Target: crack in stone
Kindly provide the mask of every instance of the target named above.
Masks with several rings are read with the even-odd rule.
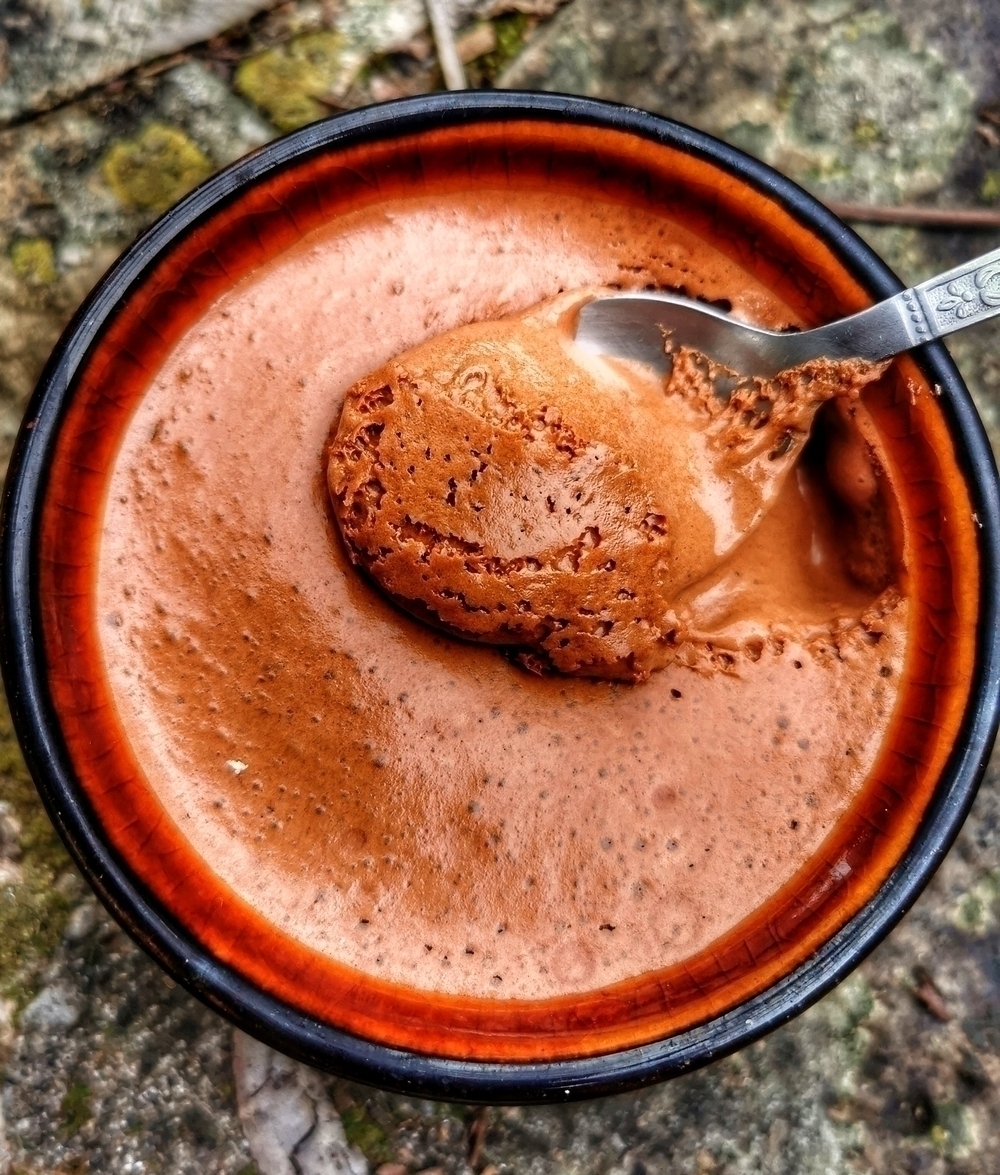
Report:
[[[348,1144],[339,1118],[317,1073],[238,1031],[234,1033],[233,1066],[239,1115],[260,1175],[367,1175],[368,1167],[363,1155]]]
[[[288,1156],[296,1175],[307,1175],[299,1161],[299,1153],[314,1135],[319,1123],[318,1108],[316,1102],[306,1094],[306,1099],[311,1102],[313,1109],[313,1120],[309,1128],[293,1147]]]

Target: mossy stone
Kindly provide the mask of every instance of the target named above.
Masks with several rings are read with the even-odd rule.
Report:
[[[394,1151],[386,1132],[367,1113],[363,1105],[355,1104],[345,1109],[340,1116],[348,1144],[360,1150],[374,1167],[393,1161]]]
[[[966,138],[972,126],[974,91],[963,74],[949,68],[938,49],[909,44],[907,34],[895,17],[876,6],[832,30],[829,37],[790,57],[777,98],[780,106],[788,112],[780,137],[789,153],[799,152],[792,177],[822,185],[824,196],[898,203],[919,199],[938,190],[948,174],[958,145]]]
[[[70,903],[55,885],[57,878],[69,868],[70,860],[46,814],[25,766],[12,728],[5,700],[0,691],[0,798],[11,804],[21,825],[20,846],[23,854],[20,883],[4,886],[0,892],[0,995],[14,999],[19,1009],[31,1001],[37,983],[35,965],[49,957],[60,939],[70,910]]]
[[[529,28],[528,17],[518,11],[496,18],[493,23],[497,47],[491,53],[493,68],[497,74],[522,50]]]
[[[83,1081],[76,1081],[71,1085],[62,1099],[60,1107],[63,1117],[63,1128],[66,1136],[71,1136],[79,1131],[92,1118],[91,1089]]]
[[[952,921],[957,928],[976,937],[984,937],[995,928],[1000,917],[1000,871],[990,871],[976,882],[959,900],[953,912]]]
[[[51,284],[58,276],[56,268],[52,243],[44,237],[16,240],[10,248],[11,261],[15,272],[20,278],[33,285]]]
[[[331,30],[301,35],[286,44],[265,51],[242,62],[235,75],[236,88],[259,107],[279,130],[288,131],[318,119],[329,111],[317,99],[330,92],[339,77],[342,65],[343,36]]]
[[[102,160],[101,169],[106,182],[120,202],[127,206],[158,211],[167,208],[214,171],[212,163],[196,144],[181,130],[158,122],[153,122],[146,125],[136,138],[113,143]]]

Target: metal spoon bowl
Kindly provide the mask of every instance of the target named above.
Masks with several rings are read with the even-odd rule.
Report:
[[[746,324],[715,308],[676,295],[655,293],[622,293],[597,298],[581,307],[576,330],[576,342],[588,351],[640,361],[665,371],[670,367],[668,347],[687,346],[741,375],[767,377],[815,358],[882,360],[1000,313],[1000,252],[999,248],[839,321],[805,331],[774,332]]]

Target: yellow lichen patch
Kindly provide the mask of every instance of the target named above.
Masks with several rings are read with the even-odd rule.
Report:
[[[36,285],[53,283],[57,277],[52,243],[44,238],[29,238],[15,241],[9,250],[13,269],[18,276],[29,283]]]
[[[867,117],[861,117],[855,122],[852,133],[853,141],[862,146],[868,146],[877,142],[883,138],[882,130],[877,122]]]
[[[322,117],[328,110],[318,99],[331,91],[339,80],[343,67],[342,51],[343,39],[337,32],[323,31],[300,36],[284,45],[273,48],[242,62],[235,76],[236,88],[258,106],[279,130],[291,130]]]
[[[155,210],[165,209],[193,187],[211,174],[214,166],[200,148],[179,129],[158,123],[149,123],[135,139],[120,141],[112,145],[103,158],[101,168],[105,180],[119,201],[127,206]]]
[[[980,196],[983,200],[991,203],[996,201],[1000,196],[1000,171],[996,170],[990,170],[985,173],[980,189]]]

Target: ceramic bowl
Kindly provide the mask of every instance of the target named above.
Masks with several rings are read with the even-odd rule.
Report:
[[[3,508],[3,673],[23,753],[53,821],[85,876],[120,923],[177,981],[239,1026],[298,1059],[373,1084],[455,1101],[542,1102],[617,1092],[684,1072],[745,1045],[797,1014],[836,984],[884,937],[912,904],[956,836],[984,769],[998,721],[998,482],[993,457],[970,398],[944,347],[936,342],[898,360],[870,408],[901,472],[912,551],[910,594],[915,611],[912,660],[889,752],[816,856],[763,909],[683,964],[615,986],[545,1003],[453,1000],[365,982],[291,940],[261,916],[225,898],[211,869],[160,811],[135,771],[107,690],[94,631],[94,563],[108,472],[124,427],[157,364],[206,303],[314,227],[392,192],[435,190],[442,195],[482,182],[562,188],[643,203],[710,240],[794,307],[806,322],[825,322],[899,291],[901,284],[865,243],[812,197],[765,165],[705,134],[638,110],[559,95],[471,92],[428,96],[361,110],[314,124],[269,145],[215,176],[166,213],[114,264],[59,342],[29,406],[12,461]]]

